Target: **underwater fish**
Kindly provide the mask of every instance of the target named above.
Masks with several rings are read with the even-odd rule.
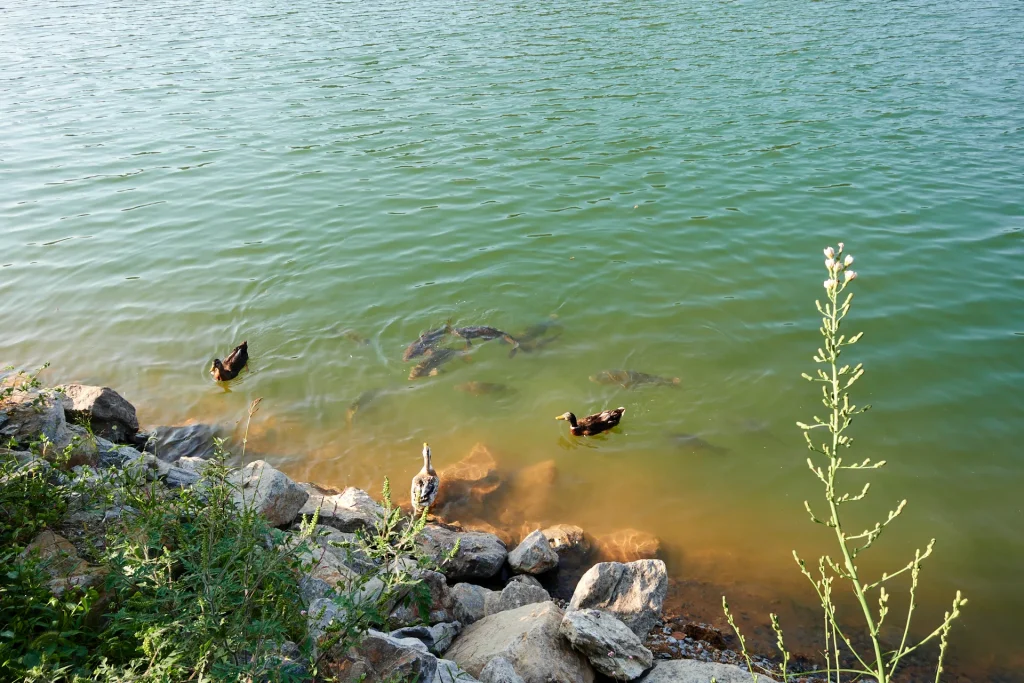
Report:
[[[442,348],[432,350],[423,361],[413,367],[408,377],[411,380],[429,376],[435,376],[439,374],[441,366],[457,357],[463,355],[463,353],[452,349]]]
[[[698,436],[694,434],[684,433],[673,433],[669,437],[678,448],[696,451],[700,451],[722,455],[729,453],[730,449],[712,444]]]
[[[468,326],[452,329],[453,334],[466,340],[467,346],[471,345],[473,339],[480,339],[485,340],[500,339],[516,347],[518,343],[511,335],[499,329],[488,326]]]
[[[521,343],[526,342],[530,342],[548,336],[549,331],[553,330],[557,330],[560,336],[563,327],[558,321],[558,316],[553,314],[550,318],[539,323],[529,326],[521,334],[516,337]]]
[[[347,420],[350,424],[357,413],[363,410],[372,403],[379,397],[387,393],[387,390],[382,388],[371,388],[361,393],[349,406],[346,412],[346,416]]]
[[[347,340],[360,345],[370,345],[370,340],[356,331],[351,329],[345,329],[339,333],[341,337]]]
[[[419,356],[423,355],[434,348],[444,337],[452,331],[450,324],[446,322],[444,326],[421,334],[418,339],[409,345],[406,349],[403,355],[403,360],[408,361]]]
[[[680,383],[680,378],[667,378],[631,370],[607,370],[590,377],[591,381],[602,384],[617,384],[627,389],[631,389],[645,385],[678,387]]]
[[[492,394],[502,394],[511,391],[510,387],[505,384],[474,381],[470,381],[462,384],[456,385],[454,388],[459,391],[477,396]]]

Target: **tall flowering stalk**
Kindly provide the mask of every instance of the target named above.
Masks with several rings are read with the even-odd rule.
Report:
[[[915,644],[909,642],[910,623],[916,604],[916,593],[921,563],[932,553],[934,538],[924,550],[915,550],[913,560],[895,572],[885,572],[875,581],[865,578],[856,560],[903,511],[907,501],[902,499],[887,515],[886,519],[859,533],[849,533],[844,529],[841,511],[845,505],[865,500],[871,484],[866,482],[858,494],[840,490],[839,479],[842,471],[880,469],[886,461],[845,462],[841,453],[852,446],[853,440],[846,433],[854,417],[867,411],[870,406],[860,407],[851,402],[849,390],[864,374],[863,365],[840,364],[840,357],[844,350],[858,342],[863,332],[848,337],[839,331],[850,309],[854,294],[845,292],[858,275],[850,267],[854,261],[853,255],[844,254],[844,244],[840,242],[837,250],[830,246],[824,250],[827,278],[823,283],[827,298],[826,303],[815,302],[822,319],[820,330],[824,343],[814,357],[817,375],[801,374],[806,380],[821,384],[823,404],[827,410],[825,420],[815,414],[812,425],[798,422],[808,446],[818,457],[807,457],[808,467],[823,485],[827,514],[820,518],[806,500],[804,504],[812,522],[833,530],[839,549],[839,557],[826,555],[819,558],[816,577],[807,567],[805,562],[793,551],[797,563],[816,591],[824,611],[825,668],[815,673],[827,674],[828,681],[838,683],[844,673],[848,680],[868,675],[880,683],[891,681],[901,660],[907,655],[933,640],[939,639],[939,650],[935,681],[939,682],[950,628],[966,601],[958,590],[941,624],[927,636]],[[886,583],[909,571],[909,601],[901,639],[895,648],[886,649],[881,640],[881,630],[889,611]],[[861,610],[871,650],[862,652],[855,647],[841,625],[833,597],[835,588],[846,581]],[[783,660],[779,672],[787,682],[789,654],[785,649],[777,616],[772,613],[771,618]],[[822,429],[828,436],[816,443],[812,433]],[[724,597],[723,606],[730,624],[736,628]],[[745,649],[743,638],[737,630],[741,645]]]

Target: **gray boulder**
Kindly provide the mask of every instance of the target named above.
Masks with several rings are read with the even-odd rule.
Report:
[[[486,606],[489,595],[501,595],[494,591],[474,584],[464,583],[458,583],[451,587],[452,611],[455,618],[464,625],[468,625],[480,620],[486,616]]]
[[[497,656],[507,660],[525,683],[547,683],[551,681],[589,683],[594,682],[594,672],[585,658],[571,648],[558,631],[564,613],[552,602],[530,605],[489,616],[467,627],[445,655],[474,676],[479,677],[487,665]]]
[[[437,664],[437,670],[432,683],[479,683],[479,681],[452,661],[444,659],[438,659]]]
[[[433,624],[452,620],[452,596],[444,575],[438,572],[417,568],[410,572],[411,578],[419,580],[429,593],[429,605],[425,605],[427,609],[427,622]],[[411,626],[421,622],[423,618],[415,601],[401,605],[391,612],[390,619],[393,624],[401,626]]]
[[[262,460],[257,460],[230,474],[227,480],[237,488],[234,495],[235,503],[239,508],[252,506],[265,517],[272,526],[282,526],[291,524],[308,498],[307,492],[281,472]]]
[[[752,677],[747,669],[734,665],[706,662],[688,659],[658,661],[649,673],[641,679],[642,683],[708,683],[713,680],[719,683],[751,683]],[[769,683],[776,680],[762,674],[757,674],[757,680]]]
[[[146,450],[150,451],[159,459],[166,462],[173,463],[183,457],[193,457],[205,459],[211,458],[215,453],[215,439],[218,434],[217,429],[211,425],[201,423],[182,426],[164,426],[155,428],[150,434],[146,446]]]
[[[63,405],[56,394],[34,391],[18,392],[0,402],[0,443],[6,444],[13,442],[16,448],[28,449],[30,445],[44,437],[49,442],[41,452],[45,460],[52,461],[71,445],[69,468],[81,465],[96,467],[99,463],[99,450],[95,441],[82,426],[68,424],[65,418]]]
[[[479,579],[487,579],[497,574],[505,562],[507,555],[506,547],[496,535],[482,532],[460,532],[430,523],[424,529],[417,541],[423,552],[437,563],[441,563],[446,554],[459,543],[458,553],[441,568],[450,581],[461,581]]]
[[[653,655],[633,632],[620,621],[608,613],[592,609],[567,611],[560,625],[560,631],[579,652],[583,653],[598,672],[617,680],[628,681],[638,678],[653,664]]]
[[[547,592],[541,587],[519,582],[510,582],[501,592],[497,603],[497,609],[489,610],[487,614],[516,609],[529,604],[548,602],[551,598]]]
[[[322,488],[309,482],[298,485],[309,495],[298,514],[311,518],[316,510],[320,509],[318,523],[332,527],[342,532],[351,533],[361,530],[372,530],[383,514],[383,508],[364,491],[350,486],[340,493]]]
[[[540,574],[551,570],[558,566],[559,556],[550,546],[548,540],[541,531],[537,530],[529,534],[508,556],[509,564],[516,573]]]
[[[480,683],[524,683],[523,678],[517,674],[511,663],[502,656],[492,658],[480,673]]]
[[[98,436],[95,439],[98,451],[98,465],[101,467],[121,467],[128,461],[138,457],[139,451],[131,446],[117,444]]]
[[[139,428],[135,407],[111,388],[76,384],[62,386],[62,403],[66,419],[71,422],[88,421],[94,434],[117,443],[131,443]]]
[[[163,479],[166,485],[173,488],[186,488],[190,487],[199,481],[200,476],[196,471],[179,467],[175,464],[171,464],[157,459],[156,464],[159,477]]]
[[[541,583],[535,576],[528,574],[519,574],[513,576],[509,579],[509,583],[521,583],[537,587],[543,588]]]
[[[437,674],[438,661],[419,640],[412,638],[395,638],[371,629],[360,642],[347,653],[348,658],[354,662],[349,672],[349,680],[384,681],[417,681],[432,682]]]
[[[423,625],[406,627],[391,632],[391,636],[397,638],[415,638],[422,642],[430,652],[436,655],[443,654],[451,645],[462,629],[462,624],[458,622],[449,622],[428,626]]]
[[[568,609],[573,610],[593,608],[609,612],[625,624],[641,639],[645,638],[653,625],[660,617],[668,586],[668,581],[665,563],[660,560],[641,560],[625,564],[614,562],[598,563],[583,575],[572,597]]]

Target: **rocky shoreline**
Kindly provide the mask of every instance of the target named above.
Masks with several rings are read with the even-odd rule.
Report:
[[[428,619],[409,607],[397,607],[388,617],[392,632],[366,631],[356,648],[326,653],[333,672],[344,680],[387,680],[417,676],[419,681],[481,681],[485,683],[616,680],[660,683],[716,680],[720,683],[751,680],[740,656],[726,648],[725,636],[714,627],[664,618],[662,611],[669,580],[657,539],[632,529],[593,539],[582,529],[565,523],[542,527],[525,521],[538,498],[550,494],[555,464],[549,461],[502,476],[490,451],[480,444],[461,461],[441,471],[441,493],[416,543],[441,571],[413,567],[411,574],[429,590]],[[203,425],[161,427],[141,433],[135,408],[113,389],[73,384],[47,391],[36,389],[12,394],[0,406],[0,439],[12,448],[0,449],[0,454],[17,459],[22,467],[47,467],[47,448],[71,453],[68,465],[79,476],[102,478],[107,470],[121,470],[176,490],[195,486],[217,451],[215,428]],[[230,471],[236,506],[253,505],[270,525],[290,534],[298,532],[303,520],[318,516],[314,539],[320,551],[310,553],[299,582],[308,617],[307,631],[316,649],[341,609],[333,596],[352,587],[372,596],[382,567],[339,547],[378,526],[386,509],[367,492],[351,487],[339,491],[314,483],[295,482],[264,460],[255,460]],[[26,550],[50,561],[53,593],[100,583],[103,572],[82,560],[75,546],[77,527],[99,526],[130,512],[116,505],[70,516],[60,530],[67,538],[49,529],[39,533]],[[303,665],[282,651],[281,661],[302,679]],[[44,444],[38,455],[27,451],[29,443]],[[480,510],[499,511],[489,519],[478,514]]]

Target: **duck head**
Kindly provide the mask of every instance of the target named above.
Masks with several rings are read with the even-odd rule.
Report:
[[[577,425],[577,419],[575,415],[571,412],[567,412],[555,417],[556,420],[561,420],[568,421],[574,429]]]

